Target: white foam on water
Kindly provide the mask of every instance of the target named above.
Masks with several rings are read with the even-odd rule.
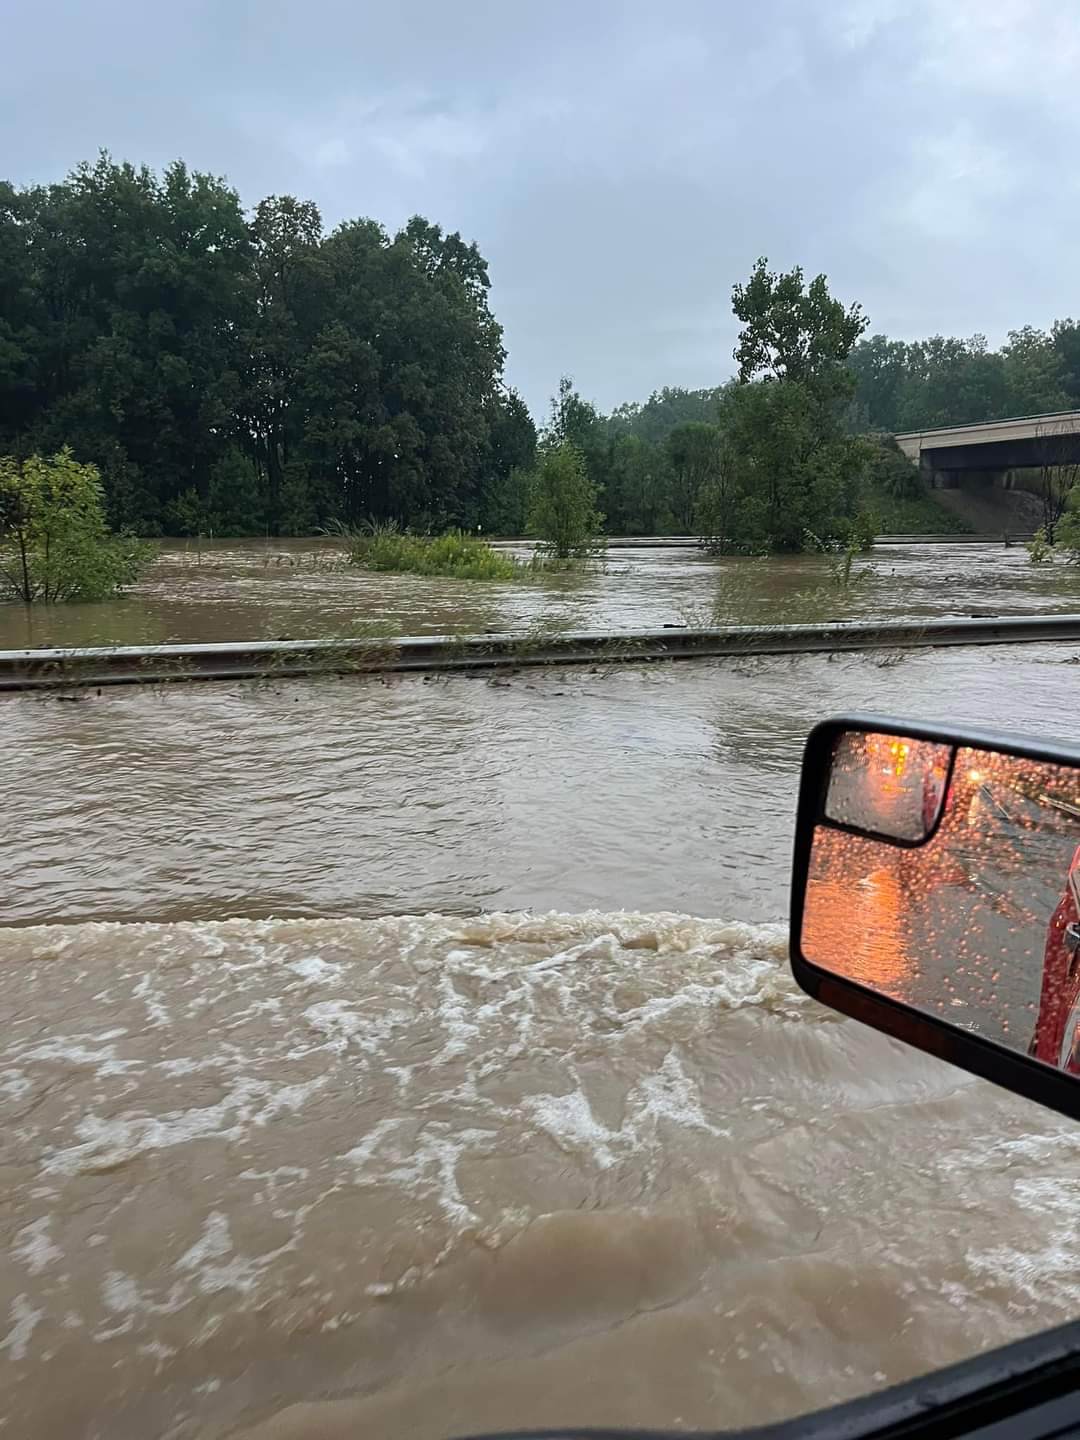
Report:
[[[359,1186],[392,1184],[411,1196],[429,1196],[444,1217],[457,1226],[470,1226],[477,1220],[476,1211],[463,1199],[457,1172],[462,1155],[489,1148],[499,1140],[499,1131],[472,1127],[454,1128],[444,1122],[431,1122],[406,1147],[393,1145],[393,1139],[400,1131],[404,1122],[398,1118],[381,1120],[364,1139],[341,1157],[354,1167],[354,1183]]]
[[[52,1222],[52,1216],[46,1215],[22,1227],[16,1235],[12,1251],[16,1258],[25,1264],[31,1275],[38,1275],[51,1264],[63,1257],[63,1251],[51,1241],[48,1233]]]
[[[371,1131],[359,1142],[344,1154],[343,1159],[357,1167],[358,1179],[365,1178],[370,1161],[378,1151],[383,1140],[397,1131],[404,1121],[397,1117],[388,1117],[379,1121]]]
[[[133,1060],[124,1060],[117,1057],[115,1043],[106,1043],[99,1049],[93,1049],[84,1041],[89,1040],[99,1043],[105,1039],[114,1040],[127,1032],[119,1029],[101,1037],[55,1036],[32,1045],[13,1047],[13,1051],[23,1062],[64,1064],[77,1068],[93,1068],[98,1079],[140,1068],[141,1062]]]
[[[286,963],[286,968],[305,981],[321,984],[332,983],[341,978],[342,966],[324,961],[320,956],[311,955]]]
[[[310,1028],[327,1038],[328,1047],[339,1052],[354,1049],[370,1054],[381,1054],[391,1036],[413,1019],[412,1013],[399,1008],[382,1006],[377,1008],[370,1004],[363,1010],[356,1008],[354,1003],[342,999],[319,1002],[306,1008],[301,1014]],[[297,1047],[289,1054],[297,1056],[307,1053],[304,1047]]]
[[[364,1025],[364,1018],[344,1000],[334,1000],[316,1003],[302,1012],[303,1018],[314,1030],[325,1035],[340,1049],[346,1048],[350,1041],[358,1037]]]
[[[250,1079],[238,1080],[230,1094],[214,1105],[156,1116],[133,1116],[115,1119],[87,1116],[74,1127],[82,1142],[47,1153],[42,1166],[43,1172],[71,1175],[89,1171],[113,1169],[146,1152],[166,1149],[211,1137],[230,1140],[240,1140],[251,1126],[266,1124],[284,1111],[296,1112],[328,1082],[326,1074],[301,1084],[281,1085]]]
[[[26,1358],[33,1332],[44,1316],[44,1310],[32,1308],[26,1293],[17,1295],[12,1301],[10,1308],[11,1328],[0,1342],[0,1352],[9,1351],[11,1359],[17,1362]]]
[[[218,1259],[229,1253],[233,1249],[227,1216],[215,1210],[207,1217],[202,1235],[199,1240],[186,1251],[177,1262],[178,1269],[196,1269],[202,1267],[211,1259]]]
[[[155,973],[148,969],[132,991],[134,997],[143,1001],[151,1024],[158,1027],[170,1025],[171,1021],[170,1013],[161,998],[160,990],[155,985]]]
[[[551,1138],[559,1148],[568,1151],[584,1150],[599,1167],[606,1170],[616,1162],[612,1147],[618,1136],[596,1120],[587,1096],[579,1089],[564,1095],[551,1094],[528,1096],[523,1103],[523,1108],[537,1127]]]
[[[206,1219],[201,1237],[177,1262],[177,1268],[195,1273],[198,1290],[203,1296],[226,1291],[234,1291],[248,1296],[255,1291],[264,1272],[279,1256],[295,1249],[296,1239],[295,1235],[284,1244],[256,1257],[242,1256],[235,1253],[228,1219],[222,1212],[214,1211]]]
[[[666,1119],[678,1124],[700,1129],[715,1137],[729,1137],[730,1129],[715,1126],[705,1115],[699,1087],[686,1073],[678,1056],[673,1049],[668,1051],[658,1072],[638,1080],[634,1094],[637,1104],[632,1107],[636,1118]]]
[[[139,1344],[135,1349],[138,1355],[150,1358],[155,1361],[155,1374],[160,1374],[169,1360],[173,1359],[179,1352],[175,1346],[171,1346],[159,1341],[150,1341]]]
[[[456,989],[450,976],[444,974],[439,977],[437,984],[439,999],[437,1007],[437,1014],[446,1034],[445,1042],[439,1052],[433,1056],[430,1062],[433,1066],[441,1065],[456,1057],[467,1053],[480,1034],[480,1026],[470,1016],[475,1007],[466,1000]]]
[[[0,1096],[6,1102],[17,1102],[23,1099],[33,1088],[31,1081],[23,1071],[11,1068],[0,1071]]]
[[[104,1303],[107,1309],[114,1313],[127,1315],[139,1305],[139,1291],[136,1282],[129,1276],[117,1271],[108,1271],[102,1289]]]

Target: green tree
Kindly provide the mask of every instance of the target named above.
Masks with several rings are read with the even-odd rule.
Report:
[[[1051,329],[1051,337],[1057,359],[1058,380],[1070,408],[1080,406],[1080,324],[1069,318],[1055,321]]]
[[[560,379],[557,391],[552,399],[545,435],[547,443],[557,446],[568,442],[574,445],[583,453],[592,446],[601,443],[603,427],[600,415],[593,404],[583,399],[575,388],[572,377],[564,375]]]
[[[877,430],[893,433],[900,428],[900,405],[909,370],[909,347],[905,342],[890,340],[886,335],[873,335],[856,343],[848,359],[848,364],[855,378],[853,405],[853,428],[859,431]]]
[[[12,597],[25,603],[102,600],[134,581],[151,554],[149,548],[129,535],[110,536],[105,523],[103,490],[96,466],[76,462],[68,449],[46,459],[35,455],[23,460],[0,456],[0,582]]]
[[[615,437],[626,435],[634,436],[645,442],[658,445],[664,443],[672,429],[681,424],[692,421],[715,423],[718,403],[729,386],[692,390],[679,387],[665,387],[655,392],[642,404],[635,403],[621,405],[612,412],[607,422],[609,431]]]
[[[791,551],[804,548],[808,532],[822,539],[845,537],[863,506],[863,480],[868,464],[864,443],[849,435],[811,387],[799,382],[761,382],[739,387],[727,417],[728,436],[745,490],[740,506],[741,540],[750,549]]]
[[[486,405],[486,418],[488,438],[488,458],[480,496],[480,524],[490,534],[516,536],[524,533],[527,492],[526,476],[535,463],[537,438],[536,428],[525,402],[514,390],[492,395]]]
[[[352,222],[337,229],[322,246],[334,302],[334,320],[316,334],[303,377],[303,451],[311,466],[311,480],[324,507],[336,493],[341,507],[338,514],[350,522],[364,518],[474,527],[480,520],[491,470],[491,430],[504,357],[500,329],[487,307],[487,270],[475,248],[416,217],[392,240],[374,222]]]
[[[159,526],[163,506],[192,485],[204,496],[210,469],[231,424],[240,351],[241,287],[248,263],[248,233],[238,198],[222,181],[174,163],[159,177],[144,167],[116,164],[103,153],[95,164],[78,166],[63,184],[15,192],[6,186],[0,208],[0,252],[13,264],[17,285],[0,287],[0,334],[16,327],[22,351],[13,385],[0,375],[0,445],[23,453],[52,451],[65,444],[101,469],[111,513],[151,530]]]
[[[875,434],[866,438],[870,448],[870,477],[877,488],[883,493],[896,500],[912,500],[922,494],[923,488],[918,466],[903,453],[891,435]]]
[[[673,479],[670,460],[665,446],[647,441],[634,434],[621,434],[610,442],[604,498],[608,530],[613,534],[650,535],[667,533],[673,529],[672,504]]]
[[[733,287],[734,312],[744,322],[735,354],[740,364],[739,384],[725,412],[724,425],[746,493],[740,505],[740,523],[752,548],[791,550],[802,548],[811,534],[820,541],[846,536],[857,526],[862,530],[863,482],[868,463],[867,448],[847,431],[844,414],[857,382],[847,363],[854,345],[868,323],[858,304],[846,307],[829,294],[825,277],[820,275],[807,287],[798,266],[786,275],[772,274],[761,259],[746,286]]]
[[[597,490],[588,473],[583,453],[577,445],[568,439],[545,445],[540,455],[530,483],[527,524],[528,533],[541,541],[551,554],[561,559],[590,554],[597,546],[603,519],[597,508]]]
[[[1047,543],[1051,548],[1055,544],[1058,526],[1069,509],[1074,495],[1080,495],[1080,463],[1075,458],[1075,438],[1063,423],[1048,419],[1037,427],[1035,446],[1038,459],[1038,469],[1030,473],[1029,486],[1042,505],[1042,532]]]
[[[786,273],[769,272],[767,258],[759,258],[746,285],[735,284],[732,293],[733,310],[743,325],[734,354],[739,366],[739,381],[744,383],[764,375],[778,381],[808,382],[826,380],[834,383],[847,375],[844,366],[857,340],[870,323],[858,303],[846,307],[829,294],[826,277],[818,274],[807,287],[801,266]]]
[[[983,334],[967,338],[935,336],[906,344],[877,334],[855,346],[848,363],[856,382],[850,421],[855,429],[891,432],[948,426],[1058,410],[1080,399],[1080,377],[1073,389],[1070,375],[1080,376],[1080,339],[1074,339],[1072,321],[1058,322],[1049,334],[1028,325],[1009,332],[1008,343],[998,351],[991,350]]]
[[[667,445],[674,482],[672,489],[672,505],[675,521],[684,534],[692,530],[702,488],[717,477],[723,445],[723,437],[719,426],[691,420],[677,426],[668,435]]]
[[[697,493],[695,515],[698,531],[707,549],[718,554],[761,547],[760,528],[756,523],[753,509],[749,506],[745,472],[729,431],[721,430],[714,466]]]
[[[1004,374],[1008,407],[1013,414],[1021,415],[1045,413],[1067,408],[1068,400],[1060,380],[1060,359],[1051,335],[1032,326],[1028,325],[1008,332],[1008,342],[1000,351]]]
[[[581,456],[587,476],[599,503],[606,497],[611,483],[612,444],[607,424],[594,405],[582,397],[575,387],[572,377],[564,375],[560,379],[557,391],[551,402],[548,419],[542,431],[543,447],[554,448],[564,444],[572,444]]]
[[[237,444],[228,448],[215,463],[211,471],[206,506],[209,530],[215,535],[227,537],[265,532],[266,518],[263,493],[260,488],[258,470],[250,455]]]
[[[1065,509],[1056,528],[1054,539],[1057,547],[1061,549],[1072,563],[1080,564],[1080,485],[1071,490]]]
[[[267,197],[257,205],[249,228],[252,248],[251,302],[246,317],[244,348],[247,356],[239,403],[238,433],[244,437],[264,481],[268,519],[272,530],[281,528],[288,502],[284,493],[285,472],[302,437],[304,413],[298,393],[301,373],[321,321],[330,314],[331,289],[321,251],[322,218],[315,204],[288,195]],[[295,489],[295,472],[291,472],[291,489]]]
[[[487,265],[475,246],[417,216],[393,237],[373,220],[350,220],[327,237],[317,207],[298,197],[270,196],[248,218],[226,182],[176,163],[159,174],[102,155],[57,185],[20,189],[0,183],[0,451],[51,453],[68,443],[79,460],[98,464],[111,521],[150,533],[185,527],[280,531],[366,517],[476,525],[514,471],[532,463],[535,430],[523,406],[504,395],[502,332],[490,310]]]
[[[501,477],[487,489],[484,496],[482,513],[484,518],[480,528],[488,535],[515,538],[526,534],[532,466],[528,468],[514,467],[505,477]]]

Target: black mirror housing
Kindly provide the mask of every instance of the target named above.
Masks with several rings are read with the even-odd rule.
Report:
[[[1074,1118],[1080,1118],[1080,952],[1071,939],[1080,933],[1080,747],[982,730],[963,730],[869,715],[851,715],[823,721],[810,732],[804,754],[796,821],[790,916],[790,958],[799,987],[825,1005],[956,1066]]]

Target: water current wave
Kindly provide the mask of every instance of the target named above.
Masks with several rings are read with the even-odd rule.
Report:
[[[9,1120],[0,1143],[6,1184],[2,1420],[18,1436],[203,1437],[441,1437],[489,1428],[559,1424],[734,1426],[776,1419],[895,1381],[1074,1315],[1080,1295],[1075,1127],[829,1013],[800,994],[787,971],[784,928],[662,914],[588,913],[150,924],[89,923],[0,931],[7,1009],[0,1072]]]

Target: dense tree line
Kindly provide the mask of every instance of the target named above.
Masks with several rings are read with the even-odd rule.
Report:
[[[328,234],[312,202],[272,195],[248,213],[225,181],[175,163],[160,174],[103,156],[56,184],[22,189],[0,182],[0,456],[70,455],[100,473],[109,523],[142,533],[305,534],[327,525],[390,521],[420,531],[457,527],[499,534],[522,534],[535,511],[538,473],[563,487],[580,474],[590,497],[582,513],[614,533],[704,533],[717,548],[762,551],[847,538],[868,528],[875,483],[917,487],[902,459],[873,453],[854,433],[1062,406],[1080,398],[1080,327],[1064,321],[1049,334],[1020,330],[995,354],[981,342],[860,340],[867,319],[831,296],[824,277],[770,273],[764,260],[731,294],[740,329],[736,378],[708,390],[667,388],[605,416],[564,378],[539,436],[523,400],[504,385],[502,331],[490,308],[487,264],[475,246],[418,216],[392,236],[372,219],[347,221]],[[574,455],[550,467],[545,461],[563,446]]]
[[[1047,332],[1028,326],[1010,332],[1003,347],[992,351],[983,336],[904,342],[877,335],[853,339],[850,327],[833,349],[814,353],[828,332],[828,293],[821,276],[807,288],[799,271],[771,278],[760,265],[748,287],[735,286],[736,311],[746,326],[772,309],[780,348],[761,348],[760,334],[738,344],[739,378],[710,390],[663,389],[643,404],[622,405],[604,418],[565,383],[556,407],[565,418],[560,424],[584,451],[613,533],[708,532],[719,548],[792,548],[805,531],[858,529],[892,500],[913,500],[922,492],[916,472],[884,438],[900,431],[1080,408],[1080,321],[1060,320]],[[843,433],[874,438],[858,447],[847,446]],[[1046,481],[1055,494],[1048,506],[1060,508],[1059,484]],[[807,477],[806,460],[812,450],[817,474]]]
[[[1029,326],[1009,332],[1006,344],[993,351],[982,334],[966,339],[937,337],[908,343],[877,334],[856,344],[849,361],[856,383],[849,424],[856,430],[876,430],[892,433],[1041,413],[1080,407],[1080,324],[1070,319],[1056,321],[1048,332]]]
[[[763,552],[862,539],[875,528],[869,504],[880,455],[851,435],[847,421],[856,381],[847,361],[867,322],[858,304],[847,307],[830,295],[823,275],[808,282],[798,267],[785,274],[772,273],[761,259],[746,284],[733,287],[733,308],[742,325],[735,357],[739,367],[736,379],[712,390],[664,389],[641,405],[624,405],[605,418],[576,392],[570,379],[563,379],[543,436],[544,446],[568,441],[581,454],[612,533],[680,533],[704,535],[715,550]],[[917,474],[900,459],[905,482],[918,485]]]
[[[503,334],[488,305],[488,267],[476,247],[417,216],[393,236],[372,220],[347,221],[328,235],[313,203],[271,196],[246,215],[235,192],[221,180],[174,163],[161,175],[102,157],[79,167],[63,183],[19,189],[0,182],[0,454],[53,454],[68,445],[76,458],[99,467],[111,523],[144,533],[305,533],[330,521],[393,518],[421,525],[498,528],[509,476],[532,463],[536,431],[526,407],[502,382]]]

